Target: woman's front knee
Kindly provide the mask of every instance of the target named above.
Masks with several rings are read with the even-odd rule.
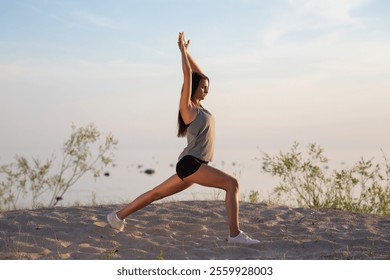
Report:
[[[233,177],[231,177],[228,181],[227,185],[229,190],[235,192],[239,192],[239,183],[237,179]]]

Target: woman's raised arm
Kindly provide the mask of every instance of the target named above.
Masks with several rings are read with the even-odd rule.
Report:
[[[189,41],[186,43],[183,32],[180,31],[178,41],[179,48],[181,52],[182,63],[183,75],[184,78],[182,91],[180,101],[180,113],[185,124],[189,124],[195,119],[197,112],[195,106],[191,100],[192,78],[192,70],[188,54],[188,49]]]
[[[196,72],[205,76],[203,72],[199,66],[192,57],[189,53],[188,51],[188,47],[190,43],[190,40],[188,40],[186,44],[187,48],[187,55],[190,65],[191,68],[193,72]]]

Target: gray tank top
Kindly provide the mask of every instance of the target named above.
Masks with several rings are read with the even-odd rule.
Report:
[[[214,153],[215,131],[215,122],[214,118],[207,110],[200,106],[196,119],[187,127],[187,146],[179,156],[179,160],[187,155],[191,155],[199,159],[204,161],[209,162],[213,160]]]

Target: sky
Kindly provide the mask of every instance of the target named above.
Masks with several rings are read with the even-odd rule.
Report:
[[[353,150],[358,151],[382,149],[390,154],[390,135],[389,131],[390,109],[390,1],[382,0],[280,0],[274,1],[256,0],[183,0],[120,0],[114,1],[0,0],[0,153],[59,149],[70,133],[71,125],[82,126],[93,122],[101,132],[112,132],[119,141],[118,149],[177,149],[177,155],[185,145],[185,140],[176,138],[177,113],[182,79],[180,53],[177,46],[178,32],[184,31],[187,39],[191,40],[189,51],[210,80],[209,94],[203,104],[216,117],[217,133],[217,151],[242,148],[268,150],[286,149],[295,141],[305,144],[314,142],[331,151]]]

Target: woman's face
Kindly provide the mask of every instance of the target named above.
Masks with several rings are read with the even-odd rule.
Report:
[[[193,97],[197,100],[204,100],[208,92],[208,85],[209,87],[208,79],[202,79],[199,83],[198,88],[197,88],[195,93]]]

